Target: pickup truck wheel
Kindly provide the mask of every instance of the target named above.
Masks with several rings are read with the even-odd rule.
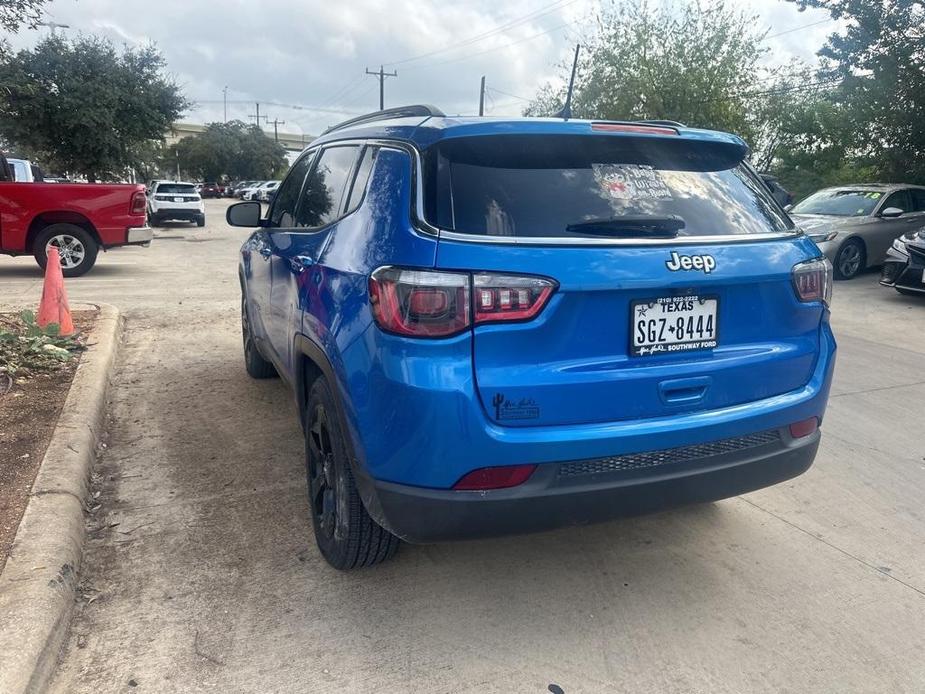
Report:
[[[95,263],[99,248],[95,239],[84,228],[68,223],[60,223],[50,225],[41,231],[35,239],[33,246],[33,252],[39,266],[44,270],[47,264],[47,253],[50,248],[55,246],[58,250],[64,277],[75,277],[83,275],[91,269]]]
[[[277,373],[273,365],[262,357],[259,352],[254,341],[250,328],[250,323],[246,305],[246,301],[242,295],[241,313],[243,345],[244,349],[245,367],[249,376],[256,379],[266,379],[274,377]]]
[[[204,227],[205,225],[205,215],[201,215],[196,218],[196,223],[198,227]]]
[[[342,570],[373,566],[394,556],[400,543],[399,538],[377,524],[368,514],[359,495],[348,460],[346,444],[337,416],[336,405],[327,381],[320,376],[310,387],[305,412],[306,463],[310,506],[315,537],[321,554],[332,567]]]

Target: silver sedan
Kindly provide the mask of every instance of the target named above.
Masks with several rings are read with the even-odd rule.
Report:
[[[925,228],[925,187],[894,184],[868,184],[833,187],[818,191],[789,209],[791,217],[819,247],[832,263],[836,279],[851,279],[866,268],[881,265],[887,250],[895,239],[904,234]]]

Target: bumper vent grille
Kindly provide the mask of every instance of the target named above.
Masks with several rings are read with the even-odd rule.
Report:
[[[780,441],[780,433],[776,430],[763,432],[706,443],[661,450],[560,464],[558,475],[562,477],[571,477],[618,471],[625,471],[691,461],[753,448]]]

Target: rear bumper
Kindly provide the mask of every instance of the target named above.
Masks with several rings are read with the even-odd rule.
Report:
[[[153,230],[149,227],[145,226],[143,227],[135,227],[127,229],[126,236],[126,245],[149,245],[153,238]]]
[[[415,544],[533,532],[565,526],[586,524],[731,497],[791,479],[810,468],[820,442],[820,432],[794,440],[785,427],[758,435],[776,439],[734,451],[687,459],[679,452],[663,451],[666,462],[634,469],[608,469],[598,461],[540,465],[528,481],[512,489],[484,491],[456,491],[421,488],[365,479],[362,484],[373,496],[366,501],[372,515],[379,523],[404,540]],[[700,447],[701,451],[723,451],[723,441],[711,447]]]
[[[152,212],[150,216],[163,220],[181,220],[194,221],[204,216],[204,211],[198,208],[160,208]]]

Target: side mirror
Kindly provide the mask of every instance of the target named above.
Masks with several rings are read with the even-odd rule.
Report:
[[[881,211],[880,216],[886,218],[895,218],[900,216],[905,213],[902,209],[895,207],[888,207]]]
[[[793,204],[786,204],[783,209],[787,212],[789,212],[792,210],[793,206]]]
[[[230,205],[226,211],[226,220],[229,225],[240,227],[250,227],[252,228],[261,226],[261,206],[259,202],[251,201],[246,201]]]

